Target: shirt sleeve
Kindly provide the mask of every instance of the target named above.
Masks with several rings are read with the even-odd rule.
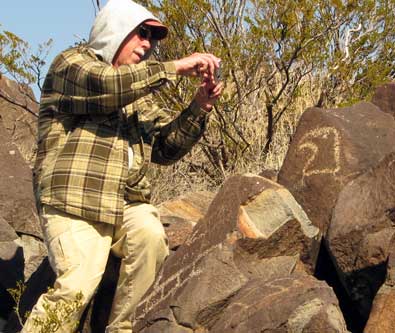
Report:
[[[167,165],[174,163],[188,153],[199,140],[204,133],[209,113],[200,108],[196,102],[193,102],[173,119],[171,116],[174,112],[161,107],[151,99],[145,97],[145,101],[141,100],[141,104],[139,110],[139,121],[145,143],[153,142],[151,161],[158,164]]]
[[[56,106],[59,112],[71,113],[81,115],[109,114],[121,108],[150,93],[166,83],[176,79],[175,63],[171,62],[144,61],[135,65],[123,65],[116,68],[101,61],[90,51],[86,49],[72,49],[61,54],[54,61],[45,80],[41,100],[41,108],[47,105]]]
[[[209,114],[209,113],[202,109],[193,101],[181,114],[172,121],[161,128],[159,135],[154,138],[154,142],[151,160],[155,163],[165,165],[169,165],[180,159],[191,150],[194,145],[199,141],[205,130]]]

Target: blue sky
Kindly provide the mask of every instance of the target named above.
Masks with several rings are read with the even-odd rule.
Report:
[[[53,39],[52,47],[47,59],[47,66],[57,54],[64,49],[74,44],[79,39],[74,34],[86,39],[89,37],[89,31],[95,15],[94,7],[91,0],[68,0],[64,1],[52,0],[40,0],[36,1],[20,0],[3,1],[1,5],[0,18],[0,30],[9,30],[28,42],[33,50],[37,49],[38,44],[46,41],[51,38]],[[37,98],[39,94],[38,89],[33,87]],[[107,1],[101,0],[103,6]]]

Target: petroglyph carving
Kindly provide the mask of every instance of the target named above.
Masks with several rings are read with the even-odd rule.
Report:
[[[185,266],[165,280],[166,281],[161,282],[163,275],[163,271],[161,271],[155,283],[152,288],[152,292],[145,298],[139,303],[138,307],[144,304],[144,309],[141,314],[141,316],[144,316],[160,303],[170,296],[175,294],[176,290],[181,288],[192,278],[198,276],[203,272],[196,267],[198,262],[216,248],[219,248],[223,245],[220,243],[209,248],[198,255],[190,264]]]
[[[308,150],[312,153],[308,157],[302,172],[303,172],[303,178],[308,176],[322,174],[330,174],[334,175],[340,171],[340,148],[341,138],[339,132],[335,128],[331,127],[321,127],[313,130],[304,135],[300,141],[302,144],[298,148],[299,151]],[[326,154],[329,152],[322,152],[314,141],[316,139],[323,139],[328,140],[332,139],[333,143],[332,150],[334,159],[332,167],[320,168],[314,168],[314,162],[317,158],[319,154]]]

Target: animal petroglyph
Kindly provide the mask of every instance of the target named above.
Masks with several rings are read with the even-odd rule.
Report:
[[[331,127],[321,127],[310,131],[302,137],[300,141],[301,143],[298,148],[299,151],[306,150],[310,151],[306,162],[302,171],[302,178],[314,175],[325,174],[330,174],[334,175],[340,171],[340,148],[341,138],[339,132],[335,128]],[[332,163],[325,163],[326,167],[315,168],[314,163],[318,158],[319,154],[323,154],[328,155],[331,151],[333,154],[333,161],[329,161]],[[320,151],[319,146],[313,141],[317,139],[333,140],[332,147],[327,151]],[[332,164],[330,167],[327,165]]]

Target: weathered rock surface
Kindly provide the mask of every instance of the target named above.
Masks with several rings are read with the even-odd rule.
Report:
[[[22,86],[4,76],[0,76],[0,115],[2,123],[7,132],[11,137],[11,142],[15,144],[25,161],[31,164],[33,160],[36,143],[37,124],[36,126],[38,108],[38,104],[33,101],[33,93],[31,89]]]
[[[302,277],[287,277],[264,282],[260,279],[251,280],[233,297],[229,301],[220,319],[213,324],[209,332],[237,332],[241,333],[266,332],[304,332],[308,333],[339,332],[348,332],[342,314],[339,309],[337,300],[331,288],[323,282],[317,280],[310,276]]]
[[[395,117],[395,83],[388,83],[378,87],[375,92],[375,93],[372,98],[372,103],[376,105],[383,111]]]
[[[351,297],[357,304],[362,314],[368,316],[373,298],[385,278],[386,266],[391,247],[391,241],[395,233],[395,198],[394,194],[395,184],[395,152],[387,156],[375,167],[348,183],[340,193],[334,210],[332,219],[327,236],[327,245],[342,280]]]
[[[205,214],[215,194],[205,191],[207,192],[199,192],[189,193],[185,195],[163,203],[158,207],[160,214],[162,223],[165,229],[166,234],[169,240],[169,248],[174,251],[184,242],[191,233],[193,228],[196,224]]]
[[[362,102],[351,107],[336,109],[327,109],[311,108],[304,112],[290,146],[283,165],[279,173],[278,182],[288,188],[295,198],[301,205],[313,223],[325,234],[329,225],[331,215],[339,194],[346,184],[375,165],[388,154],[395,151],[395,121],[393,117],[383,112],[376,106],[370,103]]]
[[[385,285],[381,287],[375,298],[370,315],[369,319],[363,333],[391,333],[395,332],[395,315],[394,311],[395,307],[395,290],[394,286],[389,287]]]
[[[386,278],[384,282],[375,296],[371,311],[370,312],[369,319],[365,328],[364,333],[388,333],[395,332],[395,314],[394,310],[395,302],[395,236],[393,235],[388,245],[388,258],[386,264],[387,267]]]
[[[2,143],[0,146],[0,169],[2,172],[2,180],[0,184],[0,216],[9,223],[16,232],[31,235],[42,239],[41,229],[38,221],[32,187],[32,174],[30,169],[22,157],[1,123],[0,124],[0,139]]]
[[[136,332],[211,332],[215,324],[227,319],[221,316],[235,297],[244,297],[243,290],[248,290],[248,283],[256,279],[261,283],[282,278],[304,277],[314,270],[320,239],[319,230],[311,224],[306,215],[287,190],[272,181],[254,175],[232,176],[213,200],[205,216],[196,226],[188,239],[165,264],[154,284],[139,305],[134,330]],[[267,311],[266,305],[261,309],[262,313]],[[248,322],[247,312],[244,321]]]

